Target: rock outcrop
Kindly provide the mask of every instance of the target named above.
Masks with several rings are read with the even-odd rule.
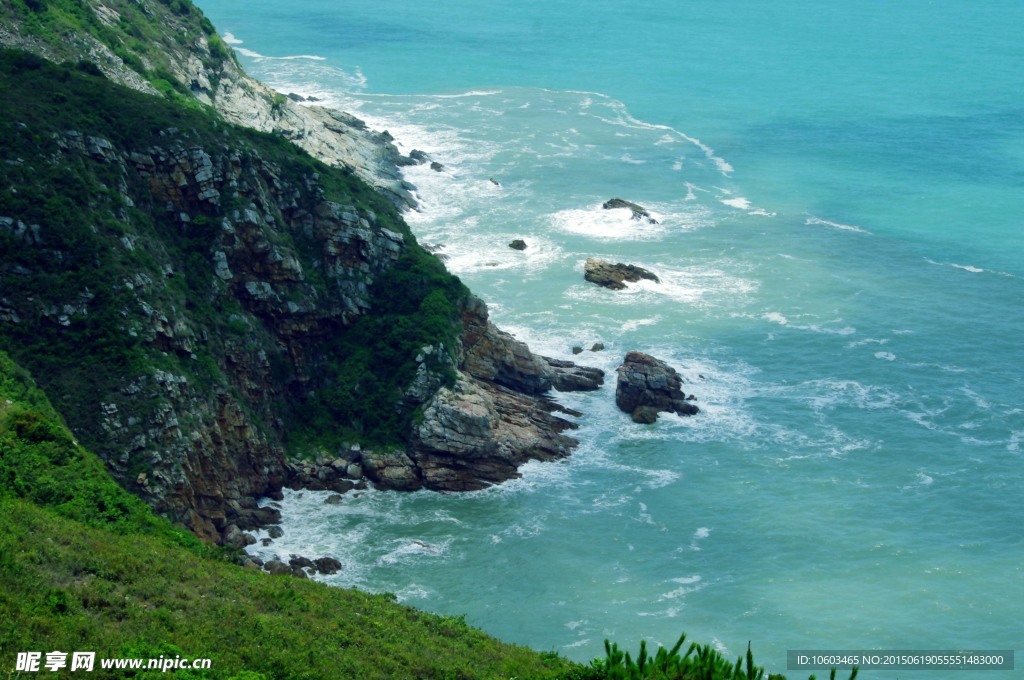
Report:
[[[376,185],[394,149],[390,135],[370,133],[347,115],[309,107],[248,79],[230,57],[214,58],[217,43],[211,31],[187,46],[168,47],[172,73],[226,118],[287,137],[312,153],[348,168],[341,171],[319,165],[267,137],[243,133],[214,116],[175,111],[167,101],[125,93],[98,77],[64,69],[63,79],[90,77],[88,88],[105,96],[68,102],[62,109],[75,114],[52,127],[42,119],[7,120],[0,152],[0,183],[12,194],[62,197],[0,216],[0,235],[9,246],[0,253],[0,338],[17,359],[36,372],[77,436],[103,458],[114,477],[161,513],[207,540],[247,544],[246,531],[280,521],[278,510],[256,506],[258,496],[277,496],[284,485],[345,491],[365,478],[387,489],[472,489],[513,477],[523,461],[564,457],[577,442],[563,433],[575,426],[547,392],[598,389],[604,373],[540,356],[489,322],[486,307],[418,246],[393,205],[351,178],[352,170]],[[390,446],[322,452],[324,430],[366,431],[345,400],[363,403],[386,394],[380,412],[399,413],[402,432],[387,431]],[[374,339],[407,323],[412,313],[442,329],[446,343],[377,347]],[[95,57],[104,72],[132,85],[122,60],[85,36],[58,58]],[[389,384],[374,372],[373,358],[353,368],[347,359],[370,347],[412,371]],[[311,406],[334,400],[343,418],[312,420]],[[365,320],[381,321],[354,349],[343,342]],[[395,279],[420,287],[411,311],[391,309],[409,298]],[[126,124],[117,111],[152,117],[143,125]],[[288,461],[286,447],[306,458],[313,462]],[[128,13],[140,11],[133,2],[113,2]],[[11,29],[2,27],[0,41],[13,41]]]
[[[42,37],[16,20],[5,26],[0,20],[0,46],[27,49],[55,62],[86,60],[96,65],[110,80],[153,96],[161,94],[150,81],[152,75],[138,70],[158,68],[175,80],[179,88],[203,104],[211,106],[227,121],[287,138],[326,164],[351,169],[365,181],[390,197],[397,206],[415,206],[411,185],[404,180],[397,166],[420,162],[421,155],[411,159],[400,154],[389,133],[370,130],[364,122],[349,114],[315,105],[312,98],[279,93],[247,75],[207,21],[196,8],[126,0],[109,0],[105,3],[82,3],[82,11],[96,13],[96,25],[105,24],[108,30],[91,32],[86,21],[66,41],[57,29],[48,37]],[[147,23],[146,41],[135,40],[134,34],[119,40],[116,33],[134,22]]]
[[[644,353],[633,351],[626,354],[622,365],[617,368],[616,403],[621,410],[629,414],[635,422],[648,424],[656,421],[658,412],[668,412],[683,415],[693,415],[699,412],[698,407],[691,403],[692,396],[688,398],[682,390],[683,381],[678,372],[664,362]]]
[[[405,454],[392,453],[371,463],[366,475],[383,487],[409,489],[423,487],[441,490],[473,490],[518,476],[517,468],[529,459],[550,460],[565,457],[578,442],[563,433],[577,425],[556,414],[581,415],[556,404],[545,395],[551,388],[561,391],[595,390],[603,383],[604,373],[600,369],[577,366],[571,362],[552,359],[533,354],[526,345],[490,323],[485,305],[478,298],[469,298],[463,313],[463,334],[455,385],[441,388],[423,407],[423,420],[414,432],[411,449]]]
[[[629,209],[632,214],[632,219],[639,221],[645,221],[650,224],[657,224],[658,222],[652,217],[647,209],[635,203],[618,198],[614,198],[605,202],[601,207],[606,210],[617,209]]]
[[[587,258],[584,267],[584,279],[613,290],[620,290],[626,288],[625,282],[636,282],[643,279],[660,282],[657,276],[648,270],[633,265],[620,263],[612,264],[597,258]]]

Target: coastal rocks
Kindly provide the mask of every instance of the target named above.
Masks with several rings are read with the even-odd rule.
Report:
[[[510,389],[532,395],[539,395],[553,388],[560,391],[568,391],[596,389],[603,381],[604,373],[598,369],[577,366],[571,362],[552,359],[534,354],[527,345],[494,326],[489,320],[486,306],[479,298],[472,297],[464,306],[462,321],[463,327],[461,360],[458,367],[473,377],[484,381],[493,382]]]
[[[587,258],[584,267],[584,279],[613,290],[620,290],[626,288],[625,282],[636,282],[643,279],[660,282],[657,276],[648,270],[633,265],[620,263],[612,264],[597,258]]]
[[[282,559],[273,559],[263,563],[256,557],[250,555],[245,563],[246,567],[262,569],[272,575],[289,576],[300,578],[308,578],[318,573],[326,575],[336,574],[343,568],[340,561],[331,557],[324,557],[312,559],[299,555],[291,554],[287,562]]]
[[[599,389],[604,384],[604,372],[600,369],[577,365],[572,362],[545,357],[541,357],[548,365],[551,370],[551,384],[554,389],[561,392],[584,391],[593,391]]]
[[[604,371],[536,355],[524,344],[490,323],[485,303],[472,296],[463,305],[461,342],[456,352],[455,384],[439,389],[422,407],[423,418],[414,429],[408,451],[362,457],[365,474],[380,487],[406,489],[425,488],[454,491],[477,489],[518,476],[517,467],[531,459],[550,460],[566,456],[578,442],[562,433],[577,426],[556,413],[582,415],[559,406],[544,394],[553,388],[560,391],[595,390],[603,383]]]
[[[549,400],[523,394],[493,383],[485,383],[461,372],[454,387],[441,389],[424,410],[424,419],[414,433],[412,452],[420,472],[423,486],[433,489],[455,491],[475,490],[518,476],[517,467],[530,459],[551,460],[566,456],[578,442],[560,433],[577,425],[552,414],[560,408]]]
[[[323,557],[312,560],[316,569],[322,574],[331,575],[336,573],[341,570],[342,566],[341,562],[334,558],[328,557]]]
[[[527,247],[527,243],[522,239],[515,239],[509,243],[508,247],[515,250],[524,251]]]
[[[656,224],[658,223],[650,214],[647,209],[635,203],[618,198],[614,198],[605,202],[601,207],[606,210],[617,209],[628,209],[631,211],[633,220],[641,221],[643,220],[650,224]]]
[[[630,414],[634,421],[640,423],[654,423],[659,412],[668,412],[683,415],[693,415],[699,412],[698,408],[690,402],[682,390],[683,380],[675,370],[662,361],[641,352],[631,351],[625,357],[623,363],[617,370],[616,403],[621,410]]]

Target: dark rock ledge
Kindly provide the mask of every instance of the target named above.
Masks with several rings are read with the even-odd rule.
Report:
[[[614,198],[605,202],[602,206],[605,210],[616,209],[629,209],[632,213],[632,219],[638,221],[645,221],[650,224],[659,224],[650,214],[647,209],[635,203],[619,198]]]
[[[620,290],[626,288],[625,282],[637,282],[642,279],[651,280],[660,284],[659,278],[653,273],[648,270],[633,265],[620,263],[612,264],[597,258],[587,258],[584,267],[584,279],[591,282],[613,290]]]

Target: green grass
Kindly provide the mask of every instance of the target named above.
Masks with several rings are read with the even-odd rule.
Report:
[[[117,14],[104,20],[91,8],[95,4],[84,0],[8,0],[0,4],[0,22],[19,26],[24,35],[42,44],[59,59],[77,59],[81,35],[89,35],[105,45],[131,69],[138,73],[169,99],[180,105],[201,108],[186,86],[169,75],[173,59],[183,62],[181,55],[190,53],[200,57],[207,71],[216,78],[224,61],[233,59],[230,50],[217,35],[208,19],[188,0],[172,0],[142,3],[131,0],[105,0],[103,5]],[[208,49],[203,50],[198,47],[205,39]],[[68,40],[75,35],[79,40]]]
[[[170,644],[184,656],[213,658],[211,678],[229,677],[247,669],[268,678],[435,678],[563,677],[574,672],[572,663],[500,642],[468,627],[460,618],[430,615],[394,603],[389,597],[335,588],[291,577],[274,577],[184,550],[153,536],[123,536],[88,527],[21,500],[0,500],[0,669],[13,669],[17,651],[95,650],[99,657],[153,656]]]
[[[580,669],[564,660],[500,642],[466,625],[461,617],[430,615],[395,603],[391,597],[329,587],[319,583],[243,569],[232,562],[230,553],[201,545],[192,535],[172,527],[112,481],[95,455],[78,445],[26,371],[0,352],[0,672],[11,670],[18,651],[93,650],[101,657],[179,655],[214,659],[210,673],[177,677],[227,678],[248,670],[266,678],[436,678],[565,677]]]

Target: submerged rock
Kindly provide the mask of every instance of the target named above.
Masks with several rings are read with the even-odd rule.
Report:
[[[656,421],[658,413],[665,411],[682,415],[693,415],[699,412],[698,408],[688,400],[682,389],[683,380],[675,370],[664,362],[644,353],[632,351],[625,356],[623,363],[617,370],[616,404],[623,411],[630,414],[635,422],[648,424]]]
[[[620,263],[612,264],[597,258],[588,258],[585,263],[584,270],[584,279],[610,289],[619,290],[626,288],[624,281],[636,282],[642,279],[651,280],[659,284],[659,278],[650,271],[633,265]]]
[[[521,239],[515,239],[508,244],[509,248],[516,250],[523,251],[528,247],[525,241]]]
[[[656,224],[658,223],[650,214],[647,209],[635,203],[618,198],[614,198],[605,202],[602,206],[606,210],[623,208],[631,210],[633,219],[638,221],[645,220],[650,224]]]

